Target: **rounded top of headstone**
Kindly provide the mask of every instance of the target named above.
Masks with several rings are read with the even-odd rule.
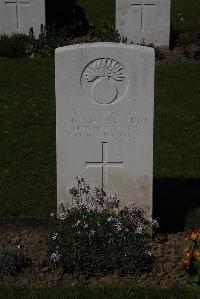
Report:
[[[87,43],[77,44],[61,47],[60,47],[55,50],[55,53],[58,53],[73,50],[78,49],[97,48],[97,49],[102,48],[119,48],[139,50],[143,52],[146,52],[154,54],[155,53],[154,49],[150,47],[137,45],[131,44],[128,45],[123,43],[102,42],[101,42],[96,42],[92,43]]]

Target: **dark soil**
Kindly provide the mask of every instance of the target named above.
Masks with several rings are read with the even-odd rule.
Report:
[[[0,277],[0,284],[4,284],[20,285],[29,284],[38,286],[75,285],[118,285],[134,284],[147,287],[156,287],[163,288],[173,286],[189,286],[189,285],[184,278],[180,278],[176,273],[176,267],[179,263],[178,256],[183,247],[184,233],[170,234],[157,234],[153,239],[153,251],[155,258],[155,263],[151,272],[144,274],[137,278],[131,277],[120,277],[113,275],[87,280],[82,279],[78,280],[71,275],[63,273],[62,269],[55,267],[50,260],[50,255],[45,247],[44,236],[48,233],[49,223],[48,219],[19,218],[19,219],[14,218],[6,219],[0,219],[0,232],[1,236],[0,241],[0,246],[20,246],[25,256],[29,261],[27,268],[15,275],[8,276],[2,275]]]

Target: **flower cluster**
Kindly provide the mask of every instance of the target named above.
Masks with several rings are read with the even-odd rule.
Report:
[[[193,283],[200,283],[200,230],[196,231],[194,231],[187,234],[185,238],[185,245],[181,256],[179,268],[178,266],[178,273],[183,276],[185,276],[188,280],[189,281]]]
[[[107,194],[99,187],[90,187],[80,176],[77,180],[77,184],[67,188],[72,198],[70,206],[66,209],[61,201],[57,219],[55,216],[55,227],[48,240],[51,254],[51,260],[56,264],[60,264],[67,273],[75,273],[79,275],[99,275],[112,273],[116,272],[120,274],[130,274],[141,273],[150,269],[153,258],[150,248],[152,228],[157,226],[157,222],[152,219],[149,220],[145,218],[144,211],[131,202],[126,207],[120,207],[120,198],[115,194]]]

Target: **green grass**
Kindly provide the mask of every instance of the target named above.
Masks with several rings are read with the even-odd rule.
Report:
[[[47,216],[56,209],[56,165],[55,142],[55,106],[54,83],[54,65],[53,60],[7,59],[0,59],[0,88],[1,92],[0,99],[1,128],[0,135],[0,171],[1,175],[0,186],[0,216],[16,215]],[[174,218],[177,218],[177,212],[180,216],[180,205],[183,211],[182,216],[186,217],[186,211],[192,215],[192,210],[199,206],[199,196],[200,160],[199,156],[200,142],[199,133],[200,103],[199,99],[200,89],[199,79],[200,73],[200,62],[179,62],[171,64],[161,64],[156,67],[155,120],[154,147],[154,178],[158,181],[155,196],[156,202],[154,206],[159,213],[162,208],[158,205],[163,205],[163,217],[167,217],[166,208],[170,209],[171,203],[177,202],[177,210],[174,209]]]
[[[154,171],[154,176],[158,178],[164,177],[167,178],[173,177],[196,178],[200,178],[200,169],[199,165],[200,159],[199,155],[200,143],[199,133],[200,105],[199,97],[200,93],[200,85],[197,78],[200,76],[200,63],[190,62],[181,62],[183,63],[167,64],[162,64],[157,66],[156,71],[156,78],[155,85],[156,89],[155,98],[155,143],[154,156],[155,160]]]
[[[75,299],[113,299],[140,299],[138,298],[147,299],[170,299],[174,298],[179,299],[198,299],[200,295],[199,290],[178,288],[162,290],[146,289],[142,289],[130,287],[122,288],[87,288],[79,287],[71,288],[73,287],[65,288],[40,288],[25,287],[21,288],[9,287],[0,287],[0,299],[9,299],[13,298],[18,299],[47,299],[45,298],[54,299],[60,298]]]
[[[0,135],[0,168],[1,178],[0,183],[1,215],[48,215],[50,211],[55,210],[56,202],[55,189],[56,191],[55,178],[55,108],[54,85],[54,66],[53,61],[43,60],[34,61],[29,59],[17,59],[13,60],[5,59],[0,59],[0,74],[1,72],[0,88],[1,92],[0,99],[1,130]]]
[[[191,1],[183,0],[172,0],[171,11],[171,24],[175,30],[180,31],[185,31],[200,30],[200,17],[199,19],[200,11],[200,0],[189,0]],[[115,19],[115,0],[78,0],[78,4],[84,8],[87,17],[90,23],[97,24],[101,23],[101,22],[106,20],[110,22],[114,23]]]

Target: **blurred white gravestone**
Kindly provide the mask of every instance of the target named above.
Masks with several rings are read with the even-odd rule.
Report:
[[[71,186],[77,176],[83,176],[90,185],[102,187],[109,193],[116,193],[121,199],[123,205],[132,200],[150,214],[152,210],[153,139],[154,76],[154,50],[147,47],[108,43],[94,43],[90,44],[74,45],[56,49],[55,59],[56,91],[57,149],[57,198],[58,204],[63,201],[66,206],[70,201],[70,197],[67,191],[67,186]]]
[[[116,0],[116,28],[119,32],[121,36],[126,38],[129,43],[139,44],[144,43],[145,45],[152,44],[156,46],[169,46],[170,30],[170,12],[171,0]]]
[[[40,32],[41,25],[45,25],[45,0],[0,0],[0,34],[22,33],[29,34],[30,28],[33,28],[34,34],[37,38]]]

